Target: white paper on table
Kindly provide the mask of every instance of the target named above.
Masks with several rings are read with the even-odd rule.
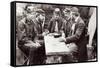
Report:
[[[67,53],[71,52],[70,51],[70,50],[66,45],[64,42],[59,42],[58,39],[60,38],[55,38],[52,36],[46,36],[44,37],[45,43],[45,50],[47,55],[50,53],[64,53],[62,52]]]

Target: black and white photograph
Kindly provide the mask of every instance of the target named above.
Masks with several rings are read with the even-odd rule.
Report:
[[[15,66],[29,66],[40,65],[59,64],[77,63],[88,62],[96,62],[98,58],[97,57],[97,34],[97,6],[78,5],[60,4],[45,3],[25,2],[16,2],[15,5],[15,12],[16,12],[14,17],[16,18],[14,24],[15,22],[15,45],[16,43],[14,50],[15,56]]]

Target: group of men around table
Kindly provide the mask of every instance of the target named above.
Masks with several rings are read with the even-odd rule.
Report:
[[[82,62],[87,61],[87,49],[86,47],[88,39],[87,41],[87,39],[85,29],[86,31],[86,25],[80,16],[79,9],[76,7],[71,7],[73,8],[66,7],[63,11],[64,15],[64,19],[62,16],[61,11],[59,8],[55,8],[53,14],[53,15],[48,24],[48,27],[46,29],[44,28],[45,18],[46,14],[45,16],[45,11],[41,9],[38,9],[34,11],[36,15],[34,16],[32,11],[30,9],[29,13],[28,11],[26,17],[22,19],[22,20],[18,22],[18,48],[24,53],[27,58],[26,62],[24,64],[30,65],[39,64],[46,64],[45,45],[44,42],[44,36],[50,33],[54,33],[57,32],[62,34],[63,32],[65,35],[65,37],[63,37],[59,38],[60,43],[61,42],[65,42],[66,44],[75,43],[77,45],[78,49],[77,53],[73,53],[74,58],[78,58],[76,59],[78,62]],[[65,61],[68,62],[75,62],[73,61],[67,60],[69,61]],[[26,8],[32,7],[30,6]],[[71,60],[73,59],[72,57]],[[64,58],[66,58],[65,56]]]

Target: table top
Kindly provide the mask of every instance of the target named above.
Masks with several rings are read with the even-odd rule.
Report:
[[[68,48],[67,44],[63,43],[65,42],[60,42],[58,41],[59,37],[58,38],[54,38],[54,36],[52,36],[46,35],[48,36],[44,36],[45,46],[46,55],[60,55],[69,54],[70,52],[70,48]]]

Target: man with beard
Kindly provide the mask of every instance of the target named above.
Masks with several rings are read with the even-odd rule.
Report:
[[[44,38],[43,38],[46,33],[44,31],[44,26],[45,18],[45,14],[43,10],[42,9],[38,9],[34,12],[36,12],[36,18],[32,21],[34,22],[34,26],[33,29],[34,29],[33,33],[34,37],[33,41],[39,46],[34,52],[34,50],[32,47],[30,50],[30,57],[29,55],[30,61],[30,65],[35,64],[44,64],[45,62],[45,57],[46,59],[45,55],[45,51],[44,42]],[[34,55],[34,56],[33,57],[33,55]]]
[[[29,65],[40,64],[44,64],[45,62],[44,63],[45,57],[45,52],[43,38],[44,35],[43,30],[43,23],[45,20],[45,15],[43,10],[42,9],[38,9],[34,12],[36,13],[36,18],[33,18],[35,17],[31,14],[27,14],[26,18],[25,19],[25,25],[24,26],[25,32],[23,36],[19,42],[18,41],[18,46],[21,50],[27,57],[27,61],[26,64]]]

